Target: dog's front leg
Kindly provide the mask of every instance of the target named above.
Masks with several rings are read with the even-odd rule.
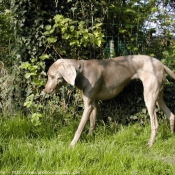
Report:
[[[93,106],[90,101],[91,101],[90,99],[86,98],[84,98],[84,110],[83,115],[80,122],[77,130],[72,141],[70,145],[71,146],[73,147],[79,139],[86,123],[87,123],[87,121],[94,107]]]
[[[92,135],[94,130],[96,121],[97,107],[95,106],[90,116],[90,122],[89,135]]]

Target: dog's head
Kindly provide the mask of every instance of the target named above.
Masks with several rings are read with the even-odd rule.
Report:
[[[46,93],[54,93],[56,90],[57,89],[61,87],[65,81],[71,85],[73,86],[75,85],[76,71],[74,67],[70,64],[66,62],[62,61],[63,62],[57,61],[56,62],[52,64],[48,71],[47,76],[48,74],[48,78],[44,91]]]

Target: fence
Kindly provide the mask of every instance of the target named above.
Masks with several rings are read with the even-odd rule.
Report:
[[[90,57],[90,58],[94,58],[94,57],[98,59],[99,55],[104,58],[110,58],[115,56],[126,55],[141,54],[152,55],[156,57],[161,57],[164,50],[167,49],[168,45],[165,45],[161,43],[164,42],[169,42],[169,38],[167,38],[163,36],[154,36],[155,30],[152,26],[145,26],[143,22],[143,20],[141,24],[138,19],[138,22],[134,22],[130,21],[130,23],[122,23],[123,18],[122,15],[122,8],[121,6],[121,10],[118,10],[116,15],[116,9],[108,9],[104,17],[103,23],[102,27],[105,35],[104,39],[106,41],[100,50],[95,48],[91,48],[89,51],[91,52]],[[74,9],[73,13],[70,9],[70,13],[69,17],[75,19],[77,19],[76,12]],[[140,12],[138,7],[138,17],[139,19],[139,14],[142,15],[142,12]],[[92,25],[92,21],[88,20],[89,25]],[[109,2],[109,6],[110,4],[110,0]],[[94,18],[94,16],[91,17]],[[118,9],[120,8],[119,6]]]

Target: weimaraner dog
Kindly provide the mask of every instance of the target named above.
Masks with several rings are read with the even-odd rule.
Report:
[[[151,135],[148,144],[151,148],[154,142],[158,128],[158,123],[156,114],[155,109],[157,104],[164,112],[166,116],[170,123],[171,133],[174,129],[175,116],[169,109],[166,105],[163,99],[163,88],[166,77],[165,78],[165,73],[169,74],[175,80],[175,74],[168,67],[163,64],[158,60],[149,56],[141,55],[131,55],[129,56],[122,56],[110,59],[102,60],[86,60],[64,59],[60,59],[52,64],[48,71],[48,80],[44,90],[47,93],[54,93],[57,88],[59,88],[66,82],[73,86],[74,85],[82,91],[84,104],[84,110],[83,115],[79,124],[78,128],[70,145],[74,146],[79,139],[86,123],[90,117],[90,134],[94,130],[97,110],[96,103],[97,100],[105,100],[110,99],[114,97],[119,94],[126,85],[133,79],[139,79],[142,81],[144,89],[144,99],[148,112],[150,116],[151,126]]]

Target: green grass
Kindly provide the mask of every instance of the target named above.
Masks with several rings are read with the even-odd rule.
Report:
[[[175,174],[175,136],[170,134],[170,132],[166,122],[161,122],[156,141],[152,148],[148,148],[146,145],[150,135],[150,125],[140,126],[139,123],[129,126],[118,125],[117,132],[108,126],[98,123],[95,136],[91,137],[87,135],[88,127],[86,127],[80,140],[74,148],[70,148],[69,145],[76,129],[78,121],[73,120],[64,125],[59,121],[46,121],[40,126],[36,127],[35,128],[27,117],[17,116],[12,118],[2,117],[0,119],[0,174],[73,174],[112,175],[116,174],[121,175],[170,175]]]

